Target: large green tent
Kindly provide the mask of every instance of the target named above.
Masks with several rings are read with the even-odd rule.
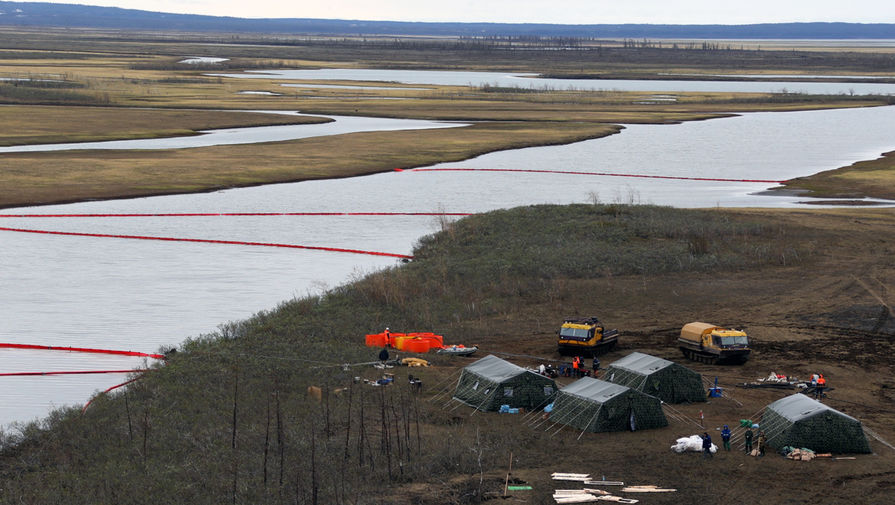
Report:
[[[677,363],[639,352],[635,352],[612,363],[603,374],[602,378],[610,382],[626,386],[656,397],[667,403],[702,402],[706,401],[706,392],[703,385],[702,376],[698,373]]]
[[[560,390],[550,413],[550,420],[582,430],[592,432],[631,431],[664,427],[668,424],[663,412],[660,399],[624,386],[588,377],[584,377]]]
[[[508,362],[493,355],[489,355],[469,365],[462,370],[453,398],[482,411],[498,411],[503,404],[512,408],[538,409],[548,405],[556,393],[557,388],[554,380]]]
[[[796,393],[776,401],[767,406],[762,416],[761,429],[766,434],[768,446],[780,449],[786,446],[798,448],[807,448],[817,452],[846,453],[870,453],[871,451],[860,421],[836,410],[801,393]]]

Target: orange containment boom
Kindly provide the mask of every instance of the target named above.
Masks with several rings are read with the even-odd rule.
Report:
[[[365,344],[369,347],[391,347],[400,350],[416,353],[425,353],[432,349],[439,349],[444,347],[443,342],[443,336],[428,332],[401,333],[391,332],[383,332],[376,334],[369,334],[365,336]]]

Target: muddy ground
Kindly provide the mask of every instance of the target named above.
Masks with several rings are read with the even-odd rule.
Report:
[[[531,427],[531,417],[472,413],[470,408],[434,403],[460,422],[477,424],[483,433],[513,431],[519,439],[510,480],[533,486],[532,491],[516,491],[502,498],[508,467],[483,469],[464,484],[469,489],[485,489],[496,502],[527,503],[554,503],[550,495],[557,488],[581,488],[579,484],[551,482],[551,472],[579,472],[632,484],[651,484],[677,489],[676,493],[624,495],[646,504],[681,503],[887,503],[895,502],[895,449],[886,444],[895,444],[895,312],[895,211],[884,210],[740,211],[767,213],[766,220],[795,223],[812,230],[797,240],[815,240],[812,259],[785,266],[718,274],[685,273],[650,277],[605,278],[570,288],[579,295],[534,308],[527,315],[472,323],[491,335],[476,342],[481,348],[478,358],[490,352],[515,354],[506,358],[526,367],[563,358],[555,352],[555,328],[566,315],[595,315],[622,332],[619,346],[601,359],[604,366],[636,350],[686,364],[710,381],[717,377],[727,396],[701,404],[672,406],[690,421],[672,420],[667,428],[629,433],[582,434],[571,429],[545,431],[546,425]],[[767,376],[772,372],[804,378],[815,372],[824,373],[830,388],[825,403],[856,418],[884,441],[868,436],[873,453],[843,460],[789,461],[771,451],[763,458],[752,458],[739,451],[721,452],[708,461],[698,453],[676,454],[669,449],[677,438],[702,432],[693,422],[703,410],[705,427],[719,443],[721,425],[736,425],[741,418],[754,418],[765,405],[795,391],[772,389],[745,389],[735,385]],[[708,365],[686,361],[674,343],[681,325],[698,320],[745,328],[754,343],[750,361],[740,366]],[[407,486],[399,491],[415,503],[438,503],[438,489]],[[445,367],[429,371],[429,395],[450,385],[456,369]],[[457,365],[471,362],[457,358]]]

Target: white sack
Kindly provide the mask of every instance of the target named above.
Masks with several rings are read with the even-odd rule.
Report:
[[[680,454],[687,451],[698,452],[702,452],[702,437],[698,435],[693,435],[689,437],[679,438],[671,448],[675,452]],[[713,442],[709,450],[713,454],[717,452],[718,448]]]

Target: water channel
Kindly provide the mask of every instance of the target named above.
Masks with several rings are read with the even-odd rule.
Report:
[[[414,85],[489,86],[532,89],[593,91],[629,91],[661,93],[676,92],[715,92],[792,93],[841,95],[895,95],[895,84],[862,82],[866,76],[858,76],[849,82],[802,82],[784,79],[765,81],[735,81],[725,80],[709,81],[664,79],[652,80],[600,79],[568,79],[540,78],[535,74],[512,74],[492,72],[402,70],[378,69],[311,69],[307,70],[273,70],[210,74],[216,76],[250,79],[312,80],[325,80],[371,82],[384,82]]]
[[[283,141],[322,136],[335,135],[368,131],[384,131],[439,128],[463,125],[458,123],[437,123],[432,121],[346,116],[327,116],[335,121],[325,123],[264,126],[200,131],[198,135],[178,137],[71,143],[9,146],[0,147],[0,153],[95,149],[104,150],[115,150],[138,149],[143,150],[176,149]],[[253,111],[275,114],[296,115],[291,111]]]
[[[373,270],[397,264],[395,259],[332,252],[193,243],[177,243],[0,232],[0,304],[5,310],[0,322],[0,341],[61,346],[108,348],[151,352],[215,330],[219,324],[241,319],[291,298],[317,293]],[[635,178],[551,173],[403,171],[354,178],[272,185],[207,193],[4,210],[0,214],[36,213],[313,212],[477,212],[536,203],[582,203],[592,200],[663,204],[681,207],[747,206],[796,207],[801,198],[756,195],[772,184]],[[784,113],[761,113],[675,125],[630,125],[618,135],[573,144],[492,153],[470,160],[433,167],[505,168],[741,179],[786,179],[873,158],[895,147],[895,106],[859,109]],[[436,218],[423,216],[204,216],[200,217],[60,218],[0,218],[0,226],[63,231],[288,243],[410,254],[419,237],[437,230]],[[126,380],[124,374],[50,377],[2,377],[0,425],[42,417],[54,406],[84,403],[92,393]],[[21,371],[120,369],[141,366],[141,359],[26,351],[0,350],[0,372]]]

